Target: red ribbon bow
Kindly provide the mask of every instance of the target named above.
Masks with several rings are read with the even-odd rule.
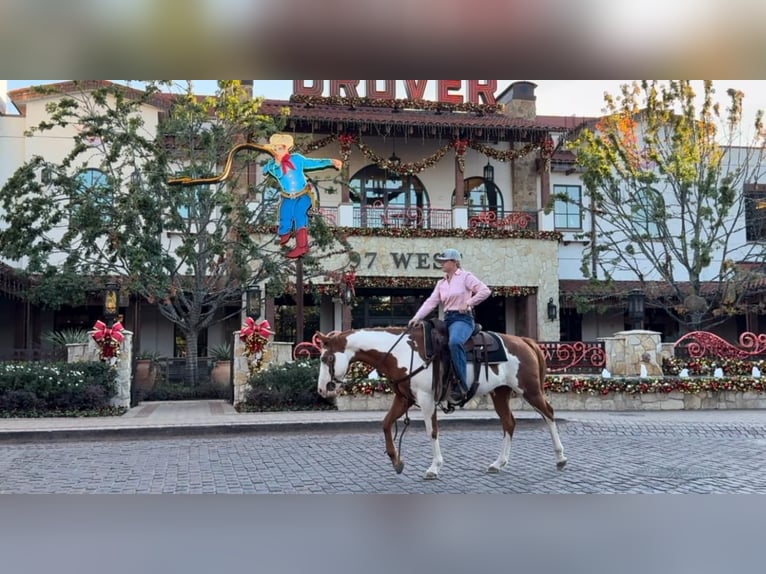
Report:
[[[257,323],[249,316],[240,331],[240,339],[244,340],[253,333],[267,339],[268,336],[274,334],[270,329],[270,325],[268,320],[264,320],[259,323]]]
[[[107,327],[106,324],[99,320],[95,323],[94,327],[95,333],[91,336],[97,343],[104,340],[111,339],[119,343],[123,342],[125,338],[122,332],[124,328],[120,322],[115,323],[111,328]]]
[[[295,166],[291,160],[290,154],[288,153],[283,156],[280,161],[280,164],[283,174],[286,174],[288,170],[296,170]]]

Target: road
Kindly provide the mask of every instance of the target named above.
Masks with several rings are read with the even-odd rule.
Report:
[[[93,440],[0,444],[0,493],[565,493],[766,493],[766,424],[758,420],[672,422],[634,419],[626,414],[613,420],[561,421],[559,430],[569,463],[563,471],[557,471],[549,434],[540,421],[520,421],[513,440],[510,462],[498,475],[484,472],[500,451],[501,433],[495,426],[443,425],[441,437],[445,465],[438,480],[425,482],[421,477],[430,463],[430,444],[422,428],[414,425],[404,436],[402,447],[406,467],[401,475],[395,474],[385,454],[381,432],[362,429],[337,431],[252,433],[216,436],[155,438],[136,440]]]

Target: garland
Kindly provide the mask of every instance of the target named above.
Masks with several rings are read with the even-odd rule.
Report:
[[[750,392],[761,393],[766,392],[766,384],[761,378],[745,377],[723,379],[711,378],[678,378],[660,377],[645,379],[607,379],[599,377],[555,376],[547,376],[544,383],[544,391],[551,393],[568,393],[598,395],[603,396],[619,392],[631,395],[657,393],[668,394],[672,392],[679,392],[685,394],[695,394],[707,392]],[[341,395],[355,396],[359,395],[390,394],[392,390],[386,379],[382,377],[376,379],[354,378],[349,375],[348,379],[353,382],[342,388]]]
[[[491,227],[480,227],[465,229],[460,228],[442,229],[426,229],[414,227],[387,227],[371,228],[337,227],[336,231],[347,236],[374,237],[421,238],[462,238],[495,239],[523,239],[544,240],[560,242],[563,237],[562,233],[557,231],[536,231],[524,229],[499,229]],[[269,225],[254,225],[249,228],[250,232],[256,234],[275,234],[277,226]]]
[[[482,104],[466,102],[460,103],[441,102],[419,99],[408,99],[392,98],[384,99],[364,97],[357,97],[292,95],[290,99],[292,103],[304,104],[308,108],[312,108],[318,105],[331,106],[345,106],[351,109],[359,107],[389,108],[396,112],[404,110],[421,110],[434,111],[438,113],[445,112],[472,112],[480,115],[500,113],[504,108],[504,104]]]
[[[456,158],[460,172],[464,172],[464,159],[465,153],[469,147],[491,158],[501,162],[506,162],[522,158],[535,151],[539,150],[541,156],[546,162],[548,169],[554,149],[553,140],[549,137],[544,138],[541,142],[524,144],[520,149],[499,150],[473,140],[458,138],[440,147],[431,155],[416,161],[405,163],[391,160],[379,155],[368,146],[360,141],[356,135],[349,133],[333,134],[312,142],[296,144],[294,150],[301,153],[311,152],[322,148],[337,140],[340,146],[342,162],[348,162],[351,154],[351,146],[355,145],[362,153],[367,160],[381,168],[401,176],[418,174],[436,165],[444,156],[450,148],[454,148],[456,152]]]

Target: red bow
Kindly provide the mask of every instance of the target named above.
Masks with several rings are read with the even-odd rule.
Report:
[[[288,153],[283,156],[280,161],[281,168],[283,174],[286,174],[288,170],[296,170],[295,166],[291,160],[290,154]]]
[[[125,338],[122,332],[124,328],[120,322],[115,323],[111,328],[107,327],[106,324],[99,320],[95,322],[94,329],[95,331],[91,337],[97,342],[104,340],[111,339],[121,344]]]
[[[240,331],[240,339],[244,340],[249,336],[253,334],[258,335],[264,338],[268,338],[268,336],[274,334],[270,329],[270,325],[268,321],[264,320],[256,325],[255,321],[249,316]]]

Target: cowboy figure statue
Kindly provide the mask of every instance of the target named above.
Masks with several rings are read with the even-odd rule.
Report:
[[[270,136],[269,144],[262,146],[270,151],[273,157],[264,165],[264,173],[273,177],[280,185],[279,221],[278,232],[280,245],[286,245],[294,233],[296,240],[295,248],[286,253],[286,257],[296,259],[308,253],[308,213],[315,201],[312,186],[305,176],[305,171],[334,167],[340,171],[343,162],[337,159],[321,159],[309,158],[297,153],[291,155],[289,151],[293,145],[293,136],[279,133]]]

